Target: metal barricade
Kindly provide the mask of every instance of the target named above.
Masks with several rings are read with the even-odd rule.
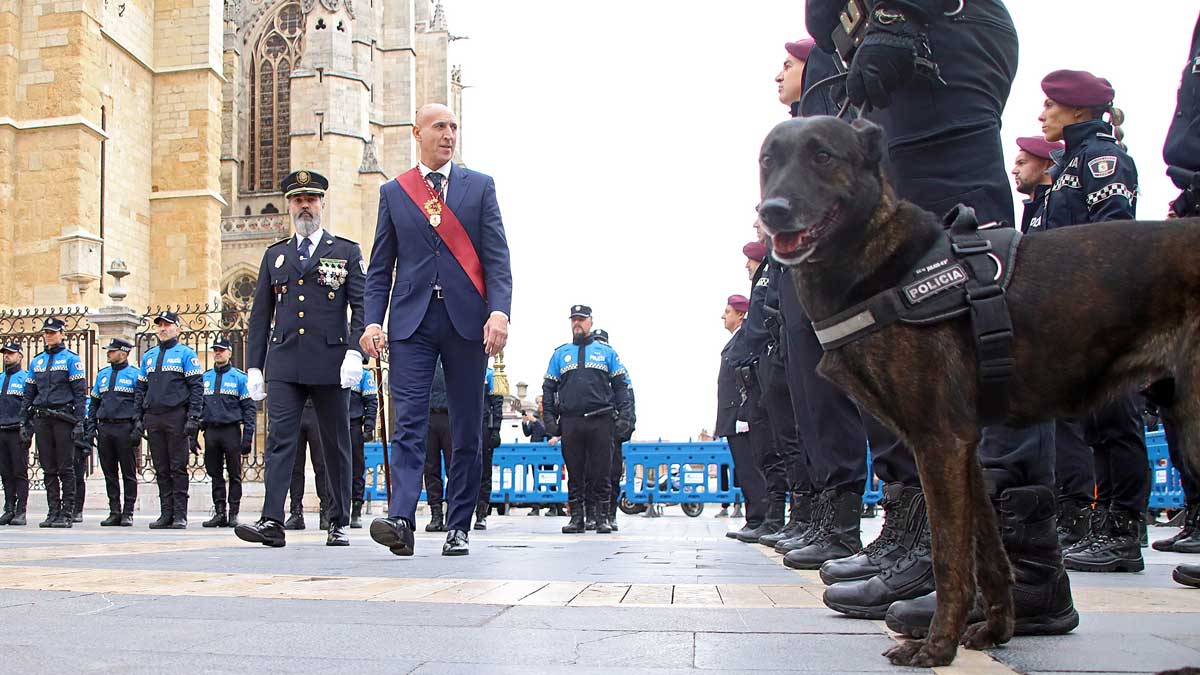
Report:
[[[625,498],[632,503],[667,504],[696,503],[731,503],[743,501],[741,489],[733,485],[733,460],[726,441],[667,443],[626,442],[623,446],[625,469]]]
[[[563,468],[564,462],[560,447],[544,443],[503,443],[494,450],[493,459],[491,502],[507,504],[541,504],[564,503],[568,500]]]
[[[1151,488],[1148,507],[1151,511],[1184,509],[1185,499],[1179,472],[1172,466],[1164,431],[1160,428],[1159,430],[1146,432],[1145,438],[1151,473]]]

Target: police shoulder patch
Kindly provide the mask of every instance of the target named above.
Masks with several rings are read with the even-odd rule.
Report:
[[[1117,166],[1117,157],[1109,155],[1094,158],[1088,162],[1088,168],[1094,178],[1102,178],[1110,176],[1115,173]]]

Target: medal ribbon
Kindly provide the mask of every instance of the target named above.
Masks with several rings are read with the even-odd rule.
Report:
[[[428,220],[434,215],[440,215],[440,225],[437,229],[437,233],[468,277],[482,298],[486,301],[486,291],[482,264],[473,244],[461,223],[445,203],[441,195],[434,192],[416,166],[395,179],[412,201]],[[439,210],[438,214],[426,206],[431,203]]]

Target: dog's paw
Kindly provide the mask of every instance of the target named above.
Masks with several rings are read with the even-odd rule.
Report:
[[[883,653],[893,665],[920,667],[933,667],[949,665],[954,659],[957,650],[956,645],[952,644],[947,648],[927,640],[907,640]]]
[[[1006,643],[1011,639],[1013,631],[1013,621],[1009,618],[1007,622],[1001,621],[995,625],[988,621],[978,622],[968,626],[961,639],[960,644],[968,649],[977,650],[995,647]]]

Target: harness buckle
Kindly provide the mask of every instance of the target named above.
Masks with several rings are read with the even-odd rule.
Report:
[[[981,238],[977,240],[957,241],[952,241],[952,249],[955,254],[970,255],[984,253],[992,250],[992,245],[990,241]]]

